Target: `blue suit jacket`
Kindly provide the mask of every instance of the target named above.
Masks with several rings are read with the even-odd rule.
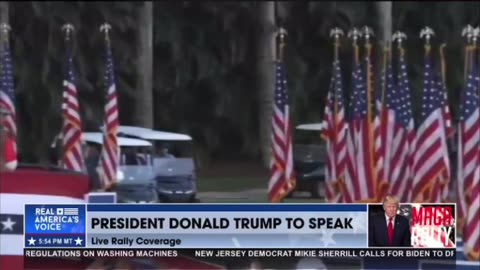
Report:
[[[383,214],[372,216],[369,221],[369,247],[386,247],[390,246],[388,243],[387,223],[384,212]],[[411,239],[410,226],[407,218],[403,216],[396,214],[395,220],[392,243],[392,247],[411,247]]]

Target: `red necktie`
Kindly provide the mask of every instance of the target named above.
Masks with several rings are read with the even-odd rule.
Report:
[[[393,233],[393,229],[392,218],[389,218],[388,229],[387,227],[388,239],[390,247],[392,245]]]

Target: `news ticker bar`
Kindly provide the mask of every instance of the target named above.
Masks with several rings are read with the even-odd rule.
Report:
[[[284,249],[185,249],[86,249],[38,249],[26,248],[23,255],[27,258],[61,258],[70,259],[75,258],[79,259],[88,258],[163,258],[176,257],[181,254],[198,258],[299,258],[312,257],[329,258],[406,258],[429,259],[456,259],[456,249],[402,249],[398,248],[384,249]]]

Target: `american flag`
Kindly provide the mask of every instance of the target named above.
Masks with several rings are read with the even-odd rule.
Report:
[[[16,140],[17,134],[16,116],[14,87],[12,67],[11,57],[9,45],[8,41],[3,43],[3,49],[1,55],[1,76],[0,103],[0,107],[7,111],[9,113],[3,122],[2,125],[13,139]]]
[[[445,85],[441,76],[437,75],[436,79],[437,85],[437,89],[442,92],[438,96],[442,109],[442,133],[445,138],[446,139],[442,139],[443,148],[448,149],[443,153],[443,158],[446,165],[446,168],[443,173],[443,178],[445,182],[443,185],[441,192],[441,200],[445,202],[448,198],[449,192],[449,185],[451,178],[451,167],[449,153],[448,148],[449,150],[448,140],[453,136],[455,131],[453,126],[452,117],[450,112],[448,103],[447,90]]]
[[[351,193],[353,201],[359,202],[362,201],[376,201],[376,190],[375,175],[373,130],[371,124],[371,120],[368,113],[370,104],[367,94],[366,86],[370,79],[368,76],[370,72],[363,73],[361,63],[357,60],[353,73],[353,89],[350,101],[350,106],[352,110],[351,117],[349,125],[352,144],[347,143],[348,152],[352,154],[352,165],[354,168],[349,167],[348,171],[349,177],[353,177],[351,181],[353,192]],[[367,55],[366,64],[370,71],[370,62]],[[368,79],[367,83],[364,78]]]
[[[386,70],[384,70],[382,78],[382,87],[381,91],[376,91],[376,113],[374,121],[375,154],[375,162],[377,177],[380,187],[381,188],[376,190],[379,192],[378,196],[383,197],[385,196],[388,190],[390,171],[394,169],[392,166],[392,157],[393,151],[392,147],[394,135],[396,97],[391,60],[389,58],[389,50],[387,50],[385,55],[386,65]]]
[[[447,181],[444,179],[445,171],[449,169],[444,158],[446,153],[448,156],[448,149],[446,146],[446,138],[443,127],[444,122],[441,98],[443,94],[441,89],[438,89],[434,76],[431,61],[431,49],[428,45],[426,49],[424,73],[424,90],[422,100],[422,106],[420,122],[417,132],[417,142],[414,160],[413,200],[416,202],[431,202],[433,203],[441,201],[443,185]]]
[[[405,192],[399,197],[404,201],[411,201],[412,189],[411,191],[413,176],[414,154],[416,150],[416,134],[409,84],[407,70],[407,66],[405,58],[405,52],[403,48],[399,48],[399,69],[397,77],[397,89],[398,87],[400,97],[399,108],[398,122],[402,129],[405,129],[406,135],[406,142],[403,144],[406,149],[405,156],[401,156],[399,164],[397,168],[400,168],[400,173],[397,179],[395,172],[395,170],[393,176],[393,182],[397,182],[401,185],[405,185]],[[393,192],[396,187],[393,183],[390,191]]]
[[[107,93],[104,115],[104,131],[103,144],[100,161],[103,174],[102,178],[104,190],[110,188],[116,181],[119,156],[119,152],[117,138],[117,130],[119,125],[117,96],[115,82],[112,53],[109,40],[106,40],[106,66],[105,77]]]
[[[407,72],[403,49],[400,48],[399,71],[397,77],[397,84],[396,89],[393,89],[390,98],[392,101],[392,115],[394,115],[393,138],[391,147],[390,170],[388,176],[390,180],[390,186],[389,193],[393,194],[403,201],[410,201],[411,173],[411,167],[413,162],[413,158],[415,138],[415,131],[414,127],[413,114],[411,110],[411,103],[409,85]],[[392,79],[390,83],[394,84]]]
[[[62,130],[63,148],[63,167],[70,170],[79,171],[84,171],[84,160],[82,152],[82,124],[80,114],[79,104],[77,96],[77,90],[75,84],[75,79],[73,71],[73,65],[72,52],[70,46],[67,45],[66,62],[66,76],[63,82],[64,88],[62,109],[64,122]]]
[[[344,184],[346,171],[347,153],[346,145],[347,139],[347,127],[345,119],[345,102],[343,94],[343,89],[340,64],[338,59],[334,61],[329,94],[324,114],[324,126],[322,130],[322,137],[326,140],[327,154],[327,162],[325,180],[326,178],[325,193],[327,202],[338,203],[347,200],[341,197],[350,195],[345,190]]]
[[[462,169],[463,167],[462,152],[461,125],[461,121],[459,121],[457,127],[457,131],[456,144],[457,148],[456,171],[456,177],[457,181],[456,186],[456,195],[458,210],[458,225],[459,229],[463,229],[464,224],[466,219],[467,208],[465,200],[465,194],[463,177],[464,173]],[[465,95],[466,95],[466,88],[468,85],[468,76],[473,74],[470,71],[470,65],[474,56],[473,46],[467,45],[465,49],[465,90],[461,92],[461,98],[460,102],[462,103]]]
[[[268,187],[269,193],[269,202],[280,202],[287,194],[293,190],[296,184],[296,178],[293,166],[293,156],[291,136],[291,125],[288,101],[287,84],[285,70],[281,61],[277,61],[275,65],[276,73],[276,77],[272,121],[272,151],[271,174]]]
[[[441,76],[438,76],[437,80],[438,86],[438,88],[442,90],[443,95],[441,97],[441,101],[443,109],[444,124],[445,128],[446,135],[448,138],[452,138],[455,132],[455,130],[453,124],[452,116],[449,108],[447,90],[445,79],[446,74],[445,73],[445,68],[446,64],[445,63],[444,52],[445,44],[443,44],[440,48],[440,60],[442,67]]]
[[[480,105],[479,97],[480,85],[480,74],[474,62],[466,79],[465,89],[462,95],[462,99],[460,109],[459,136],[458,141],[458,162],[459,166],[458,171],[459,190],[461,190],[459,208],[460,213],[466,214],[466,220],[463,228],[464,248],[464,252],[466,257],[477,260],[480,258],[480,211],[478,206],[480,205]]]
[[[454,135],[455,130],[453,126],[452,116],[449,108],[447,90],[446,86],[440,76],[438,76],[437,81],[437,86],[442,92],[443,93],[439,96],[441,100],[442,109],[444,122],[445,131],[446,135],[450,138]]]

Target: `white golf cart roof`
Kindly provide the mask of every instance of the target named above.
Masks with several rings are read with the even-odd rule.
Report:
[[[323,127],[323,123],[311,123],[307,124],[302,124],[297,126],[296,129],[301,130],[321,131]]]
[[[117,131],[126,135],[133,136],[146,140],[156,140],[177,141],[190,141],[193,139],[189,135],[155,130],[147,128],[131,126],[120,126]]]
[[[152,144],[146,140],[130,138],[121,137],[117,137],[117,141],[119,146],[152,146]],[[103,133],[99,132],[84,132],[82,135],[82,139],[86,142],[101,144],[103,144]]]

